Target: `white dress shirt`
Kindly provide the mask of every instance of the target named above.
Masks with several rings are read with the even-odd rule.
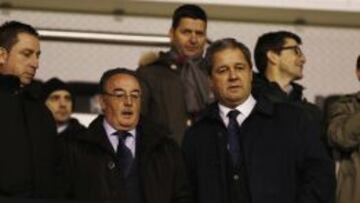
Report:
[[[107,136],[107,137],[113,148],[116,153],[119,141],[117,136],[113,134],[118,131],[115,129],[105,120],[104,118],[103,122],[103,126],[106,132]],[[136,141],[136,128],[132,129],[133,130],[127,131],[132,135],[125,138],[125,145],[129,148],[133,156],[134,157],[135,157]]]
[[[256,104],[256,100],[254,99],[252,95],[250,95],[244,102],[233,109],[227,107],[219,103],[219,110],[220,116],[226,126],[228,126],[229,121],[228,114],[231,110],[237,110],[241,113],[236,118],[239,125],[240,127],[242,124],[249,115],[250,115]]]

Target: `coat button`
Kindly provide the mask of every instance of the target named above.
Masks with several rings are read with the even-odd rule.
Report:
[[[235,181],[239,180],[239,175],[237,174],[236,173],[233,177],[233,178]]]
[[[177,69],[177,65],[175,64],[171,64],[170,67],[172,70],[176,70]]]
[[[112,161],[111,160],[108,164],[108,168],[111,170],[115,168],[115,163]]]

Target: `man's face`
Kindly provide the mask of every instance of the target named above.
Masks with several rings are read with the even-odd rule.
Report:
[[[19,33],[17,37],[17,41],[10,50],[6,51],[5,49],[1,49],[0,54],[0,63],[3,64],[0,68],[0,72],[3,74],[9,74],[17,76],[20,80],[22,86],[30,84],[34,77],[39,66],[40,47],[40,43],[38,38],[32,35],[25,33]]]
[[[134,129],[138,123],[140,115],[140,108],[141,92],[140,85],[136,78],[128,74],[116,74],[109,78],[105,85],[105,89],[106,93],[101,95],[100,103],[103,110],[105,118],[110,125],[117,130],[126,130],[126,131]]]
[[[291,81],[296,80],[303,78],[303,68],[306,61],[306,59],[304,55],[299,46],[300,46],[295,40],[291,38],[287,38],[279,54],[278,61],[277,61],[280,73],[285,76],[291,79]]]
[[[251,92],[252,70],[243,53],[240,49],[235,49],[230,48],[217,52],[213,57],[213,65],[210,78],[212,88],[218,99],[221,104],[230,108],[233,108],[244,102],[249,96]]]
[[[204,50],[204,47],[206,43],[206,23],[199,19],[186,18],[182,18],[179,23],[178,27],[171,29],[169,33],[172,45],[174,46],[179,53],[187,57],[192,58],[196,57],[201,56]]]
[[[58,90],[51,93],[46,100],[45,105],[50,109],[57,124],[60,125],[65,123],[69,121],[72,111],[73,106],[72,102],[72,98],[69,92],[65,90]]]

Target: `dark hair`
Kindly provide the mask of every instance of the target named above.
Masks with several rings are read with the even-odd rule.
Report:
[[[280,53],[281,49],[284,45],[285,43],[285,39],[290,38],[295,40],[298,44],[302,44],[302,42],[301,38],[297,35],[291,32],[285,31],[279,31],[275,32],[270,32],[266,33],[259,37],[255,46],[254,54],[255,62],[257,68],[260,74],[264,74],[265,70],[267,66],[268,59],[267,56],[267,52],[271,50],[275,52],[276,53]]]
[[[105,87],[106,84],[109,79],[113,76],[119,74],[125,74],[133,76],[136,80],[140,83],[139,77],[138,77],[136,72],[125,68],[118,68],[120,67],[116,68],[105,71],[101,77],[99,84],[99,93],[104,93],[106,92]]]
[[[204,60],[204,64],[209,75],[211,75],[212,70],[213,66],[213,58],[215,54],[226,49],[239,49],[244,54],[245,58],[250,66],[250,69],[252,66],[251,55],[250,51],[248,47],[242,43],[232,38],[225,38],[223,39],[217,40],[210,45],[207,49],[206,54]]]
[[[360,70],[360,54],[357,59],[357,64],[356,68],[359,72]]]
[[[10,52],[12,47],[18,42],[18,34],[23,33],[29,34],[39,39],[39,35],[37,31],[30,25],[26,24],[16,21],[9,21],[7,22],[6,22],[0,26],[0,47],[6,48],[5,49],[9,52]]]
[[[172,28],[175,29],[178,27],[182,18],[186,18],[199,19],[205,22],[206,25],[207,21],[207,17],[206,13],[203,9],[196,5],[192,4],[186,4],[179,7],[174,11],[172,19]]]

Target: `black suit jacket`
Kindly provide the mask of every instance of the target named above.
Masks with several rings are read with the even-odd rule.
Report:
[[[253,111],[241,126],[241,137],[250,194],[252,203],[325,203],[332,201],[335,187],[334,166],[320,141],[319,134],[319,126],[313,122],[309,122],[308,117],[304,115],[300,108],[285,104],[275,104],[265,100],[260,100],[256,105]],[[218,105],[213,103],[205,112],[204,117],[187,131],[183,145],[186,163],[197,203],[229,203],[227,165],[228,157],[226,128],[219,115]]]

